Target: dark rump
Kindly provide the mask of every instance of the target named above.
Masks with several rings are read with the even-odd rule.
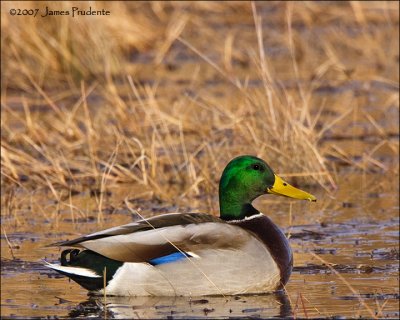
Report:
[[[106,257],[90,250],[66,249],[61,254],[61,266],[80,267],[85,268],[93,271],[101,277],[96,278],[92,277],[88,277],[72,274],[58,270],[58,272],[70,278],[89,291],[96,291],[102,289],[104,286],[104,269],[106,273],[106,286],[113,277],[115,273],[123,264],[123,263]]]

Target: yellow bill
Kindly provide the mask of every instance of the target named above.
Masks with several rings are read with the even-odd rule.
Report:
[[[275,181],[274,185],[270,188],[266,189],[268,193],[273,194],[284,196],[297,199],[313,201],[315,202],[316,201],[316,197],[306,192],[292,186],[281,178],[279,176],[275,175]]]

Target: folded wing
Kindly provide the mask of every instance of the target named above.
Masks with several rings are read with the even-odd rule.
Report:
[[[108,258],[123,262],[145,262],[177,252],[194,252],[197,254],[203,250],[210,248],[217,249],[238,249],[249,240],[253,235],[239,227],[229,224],[222,220],[214,216],[196,213],[187,213],[185,214],[168,214],[143,220],[95,233],[73,240],[54,244],[60,246],[68,246],[84,248],[91,250]]]

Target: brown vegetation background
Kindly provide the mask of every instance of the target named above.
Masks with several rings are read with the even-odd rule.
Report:
[[[265,159],[275,170],[295,183],[331,194],[340,187],[338,172],[391,172],[398,176],[398,101],[399,61],[398,2],[156,2],[92,2],[92,7],[110,10],[111,16],[57,17],[10,16],[10,8],[62,10],[70,10],[73,5],[88,10],[89,2],[2,2],[2,31],[1,44],[2,78],[1,133],[2,197],[9,197],[1,204],[10,206],[11,196],[47,189],[57,201],[85,190],[98,190],[100,195],[114,185],[127,184],[139,186],[153,198],[179,205],[188,205],[193,197],[205,197],[208,209],[218,210],[215,204],[219,176],[228,161],[239,154],[253,154]]]

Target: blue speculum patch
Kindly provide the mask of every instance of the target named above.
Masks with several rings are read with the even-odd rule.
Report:
[[[152,266],[158,265],[175,262],[188,257],[192,257],[189,254],[180,252],[177,252],[164,256],[152,259],[148,261]]]

